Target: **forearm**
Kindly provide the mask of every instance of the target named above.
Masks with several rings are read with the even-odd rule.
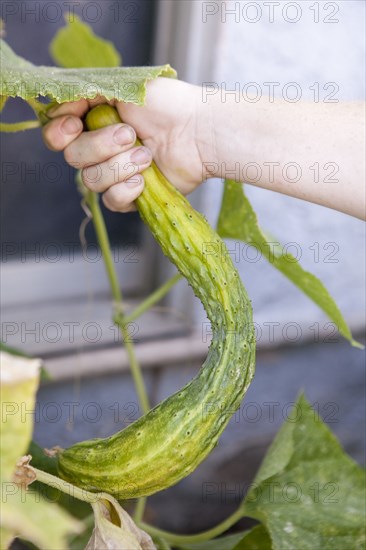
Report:
[[[209,102],[201,105],[212,133],[210,144],[212,155],[207,146],[204,162],[205,174],[231,178],[329,207],[363,219],[365,218],[365,130],[364,103],[314,104],[302,102],[292,103],[276,100],[272,104],[267,97],[255,103],[243,102],[236,104],[234,96],[228,96],[225,103],[218,94],[209,98]]]

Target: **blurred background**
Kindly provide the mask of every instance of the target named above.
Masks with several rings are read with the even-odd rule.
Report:
[[[74,172],[64,163],[62,154],[48,153],[37,130],[13,135],[1,135],[2,341],[43,358],[52,380],[40,388],[34,438],[43,446],[67,446],[84,438],[108,436],[137,418],[140,413],[124,350],[111,321],[111,303],[103,264],[90,225],[82,248],[78,232],[84,216],[74,182]],[[198,85],[217,84],[225,89],[268,95],[271,85],[276,97],[292,100],[295,92],[304,100],[320,103],[364,99],[365,26],[365,3],[357,1],[317,2],[223,2],[152,0],[54,2],[3,2],[1,16],[6,24],[6,39],[15,51],[36,64],[53,64],[46,47],[58,29],[63,26],[68,4],[99,35],[114,42],[126,65],[172,64],[181,79]],[[228,242],[234,261],[241,274],[253,303],[258,341],[257,373],[243,404],[222,437],[219,446],[196,472],[176,486],[149,499],[148,517],[161,527],[189,532],[210,527],[233,511],[253,478],[262,457],[301,389],[340,440],[349,454],[361,464],[364,460],[365,407],[364,378],[365,354],[340,338],[324,314],[264,260],[253,257],[242,243]],[[294,243],[303,267],[321,278],[335,299],[357,338],[363,339],[365,324],[365,231],[363,222],[330,210],[249,186],[245,188],[263,227],[285,244]],[[195,375],[205,357],[210,337],[205,312],[185,282],[180,282],[160,305],[154,308],[130,326],[153,405],[173,392]],[[121,286],[129,310],[174,273],[136,214],[106,214]],[[224,186],[220,180],[210,180],[189,198],[215,226]],[[31,114],[27,106],[15,100],[6,105],[4,120],[22,120]],[[320,184],[332,186],[322,172]]]

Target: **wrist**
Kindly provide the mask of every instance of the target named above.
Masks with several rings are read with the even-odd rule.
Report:
[[[215,113],[215,102],[213,97],[206,98],[202,87],[196,86],[197,93],[196,100],[196,143],[201,162],[202,181],[214,177],[221,177],[218,154],[217,156]]]
[[[243,162],[250,157],[253,146],[251,127],[254,127],[252,119],[256,112],[255,106],[248,110],[244,104],[239,105],[231,96],[223,101],[222,96],[220,92],[210,95],[205,94],[201,87],[199,91],[201,95],[200,100],[197,105],[198,116],[197,133],[197,141],[203,168],[203,179],[214,178],[229,178],[238,181],[242,181],[240,168]]]

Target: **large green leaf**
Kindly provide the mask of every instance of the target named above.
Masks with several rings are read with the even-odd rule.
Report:
[[[4,41],[0,39],[0,58],[1,76],[0,95],[14,97],[20,97],[26,100],[40,96],[46,96],[60,103],[68,101],[74,101],[82,98],[93,99],[98,95],[105,96],[108,100],[116,99],[141,105],[145,102],[146,82],[160,76],[169,77],[176,77],[176,72],[168,65],[153,67],[137,67],[89,68],[67,69],[55,67],[36,66],[17,55],[12,50]]]
[[[222,238],[239,239],[256,247],[270,263],[287,277],[323,310],[336,325],[340,333],[356,347],[363,347],[354,340],[350,330],[342,314],[334,300],[324,285],[317,277],[303,269],[295,257],[284,251],[279,243],[273,248],[273,242],[269,240],[259,226],[257,217],[248,199],[244,193],[242,184],[231,180],[226,180],[223,198],[217,228],[218,232]]]
[[[96,36],[90,26],[84,23],[74,14],[72,22],[68,14],[66,18],[67,26],[59,30],[56,34],[50,45],[50,52],[56,64],[62,67],[71,68],[96,67],[117,67],[121,65],[121,57],[112,43]]]
[[[337,440],[311,407],[304,397],[300,396],[289,418],[279,432],[266,456],[243,505],[246,514],[262,522],[270,534],[274,550],[282,550],[298,548],[302,550],[322,549],[327,550],[354,550],[364,548],[365,540],[365,471],[346,455]]]
[[[269,535],[263,525],[258,525],[245,534],[244,536],[234,548],[233,550],[272,550],[272,543]]]
[[[178,545],[176,546],[182,550],[232,550],[243,538],[249,531],[243,532],[225,536],[210,540],[196,543],[184,544]]]
[[[225,536],[210,540],[196,543],[177,545],[182,550],[272,550],[271,541],[266,530],[261,524],[248,531]]]

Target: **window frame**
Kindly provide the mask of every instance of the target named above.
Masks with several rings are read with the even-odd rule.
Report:
[[[2,266],[2,275],[0,283],[0,297],[6,320],[12,319],[21,324],[22,311],[37,310],[37,304],[43,302],[42,319],[57,319],[55,311],[59,302],[65,303],[87,298],[91,291],[93,297],[99,296],[104,300],[110,300],[108,283],[102,261],[87,265],[81,254],[74,258],[73,263],[62,261],[55,263],[45,261],[8,263]],[[212,25],[204,27],[201,20],[202,0],[186,0],[180,3],[173,0],[157,0],[153,62],[157,65],[168,61],[178,72],[179,78],[197,84],[211,77],[213,69],[212,40],[215,30]],[[141,344],[137,343],[138,354],[142,355],[142,367],[166,362],[166,341],[169,349],[169,361],[174,365],[175,349],[177,361],[181,359],[183,349],[190,360],[204,354],[207,346],[194,329],[195,297],[184,280],[172,290],[164,303],[175,319],[178,310],[183,321],[180,325],[172,322],[173,328],[169,331],[169,312],[164,320],[158,312],[150,311],[149,324],[161,326],[161,332],[147,329],[142,336]],[[177,271],[163,255],[145,225],[142,230],[142,243],[138,253],[140,262],[122,262],[117,268],[124,296],[142,298]],[[103,365],[103,373],[115,370],[117,364],[121,364],[121,347],[107,343],[107,347],[102,345],[96,350],[83,350],[82,374],[95,373],[101,356],[106,355]],[[69,348],[57,349],[56,353],[44,353],[45,364],[52,374],[53,381],[74,375],[73,368],[61,370],[62,361],[80,363],[80,344],[71,354]],[[198,209],[202,202],[202,194],[200,190],[192,194],[190,200]],[[133,249],[120,249],[121,255],[133,253]],[[26,350],[37,356],[37,345]],[[85,276],[89,277],[89,289],[85,287]],[[191,346],[186,346],[188,337],[195,343]]]

